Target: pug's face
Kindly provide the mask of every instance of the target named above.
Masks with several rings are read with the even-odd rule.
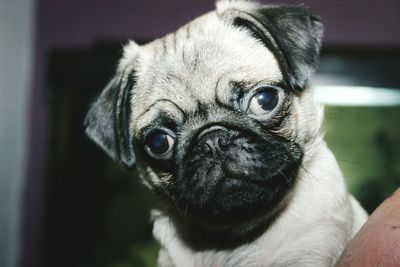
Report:
[[[217,3],[217,10],[198,18],[175,32],[141,47],[132,42],[126,46],[116,75],[93,105],[86,118],[86,131],[108,154],[128,167],[136,166],[146,184],[184,215],[209,223],[226,225],[268,215],[282,205],[283,201],[296,183],[299,168],[312,149],[312,144],[318,137],[319,111],[306,87],[307,81],[317,64],[322,28],[318,20],[303,7],[273,6],[264,6],[237,1],[226,1]]]

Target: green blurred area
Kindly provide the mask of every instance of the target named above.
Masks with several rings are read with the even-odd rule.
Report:
[[[94,255],[89,259],[88,266],[123,267],[149,267],[156,266],[159,247],[158,243],[152,238],[152,225],[150,219],[150,211],[153,205],[153,200],[150,192],[140,181],[135,172],[131,173],[123,169],[118,165],[112,163],[109,168],[110,172],[110,177],[121,177],[120,182],[114,179],[109,181],[110,186],[115,187],[109,189],[112,193],[106,207],[106,223],[105,228],[107,241],[97,248]]]
[[[400,185],[400,107],[347,107],[327,106],[325,109],[325,118],[322,131],[325,135],[325,139],[336,157],[344,175],[348,183],[349,189],[367,210],[368,212],[372,212],[378,205]]]

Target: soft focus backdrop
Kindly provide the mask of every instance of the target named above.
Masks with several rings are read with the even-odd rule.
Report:
[[[152,203],[151,197],[134,175],[114,163],[83,135],[82,120],[89,104],[101,90],[112,75],[123,44],[130,38],[142,44],[174,30],[191,19],[214,8],[214,0],[171,0],[167,1],[145,0],[114,1],[108,0],[89,1],[75,0],[0,0],[0,228],[0,266],[11,267],[57,266],[61,267],[100,266],[114,267],[155,266],[157,244],[152,240],[149,213]],[[400,68],[400,2],[396,0],[349,0],[343,1],[313,0],[262,1],[268,3],[305,4],[321,17],[326,28],[321,63],[313,84],[318,88],[328,85],[329,92],[333,94],[325,110],[324,132],[328,143],[336,155],[351,190],[370,212],[400,184],[400,76],[398,72]],[[350,93],[361,86],[365,89],[355,94]],[[385,95],[383,87],[389,89],[389,96]]]

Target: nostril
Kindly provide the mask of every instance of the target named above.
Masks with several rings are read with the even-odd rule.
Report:
[[[217,141],[217,145],[220,150],[222,151],[226,151],[228,147],[228,142],[229,144],[228,140],[223,139],[225,138],[219,137],[218,137]]]
[[[202,146],[203,147],[202,151],[206,153],[212,153],[214,154],[218,152],[226,152],[228,149],[229,145],[229,141],[225,139],[228,137],[223,138],[225,137],[215,136],[216,135],[212,136],[211,136],[202,142],[203,143]]]
[[[204,144],[205,153],[206,152],[210,152],[214,149],[211,148],[213,147],[212,144],[209,144],[211,143],[206,141]]]
[[[219,154],[223,154],[228,151],[229,148],[232,143],[232,139],[236,131],[225,128],[221,126],[215,126],[204,130],[197,136],[198,145],[203,153],[210,153],[214,155]]]

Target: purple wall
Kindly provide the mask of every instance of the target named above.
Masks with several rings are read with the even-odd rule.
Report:
[[[214,0],[170,0],[166,1],[154,0],[122,0],[118,1],[106,0],[89,1],[77,0],[38,0],[36,24],[35,52],[34,57],[35,61],[32,75],[33,85],[30,96],[29,119],[29,153],[27,157],[27,166],[25,196],[22,257],[21,266],[37,266],[37,257],[40,250],[40,222],[44,175],[46,160],[47,130],[47,110],[44,84],[47,52],[56,47],[77,46],[87,46],[99,39],[122,40],[129,38],[145,39],[161,36],[175,29],[192,18],[213,8]],[[268,1],[268,3],[278,2],[291,3],[303,3],[311,7],[316,14],[320,15],[326,27],[324,43],[328,46],[347,46],[400,47],[400,0],[384,0],[380,1],[368,0],[306,0],[302,1],[288,0],[285,1]]]
[[[192,18],[213,8],[214,0],[197,0],[185,1],[171,0],[167,1],[145,0],[113,1],[109,0],[87,1],[69,0],[39,0],[38,25],[38,33],[44,45],[80,45],[89,43],[98,38],[114,38],[119,39],[124,38],[157,37],[174,30],[178,27]],[[326,44],[351,45],[400,45],[400,18],[399,14],[400,8],[400,2],[396,0],[384,0],[380,1],[372,0],[294,0],[278,1],[262,1],[268,3],[303,3],[312,8],[316,14],[320,15],[326,27]]]

